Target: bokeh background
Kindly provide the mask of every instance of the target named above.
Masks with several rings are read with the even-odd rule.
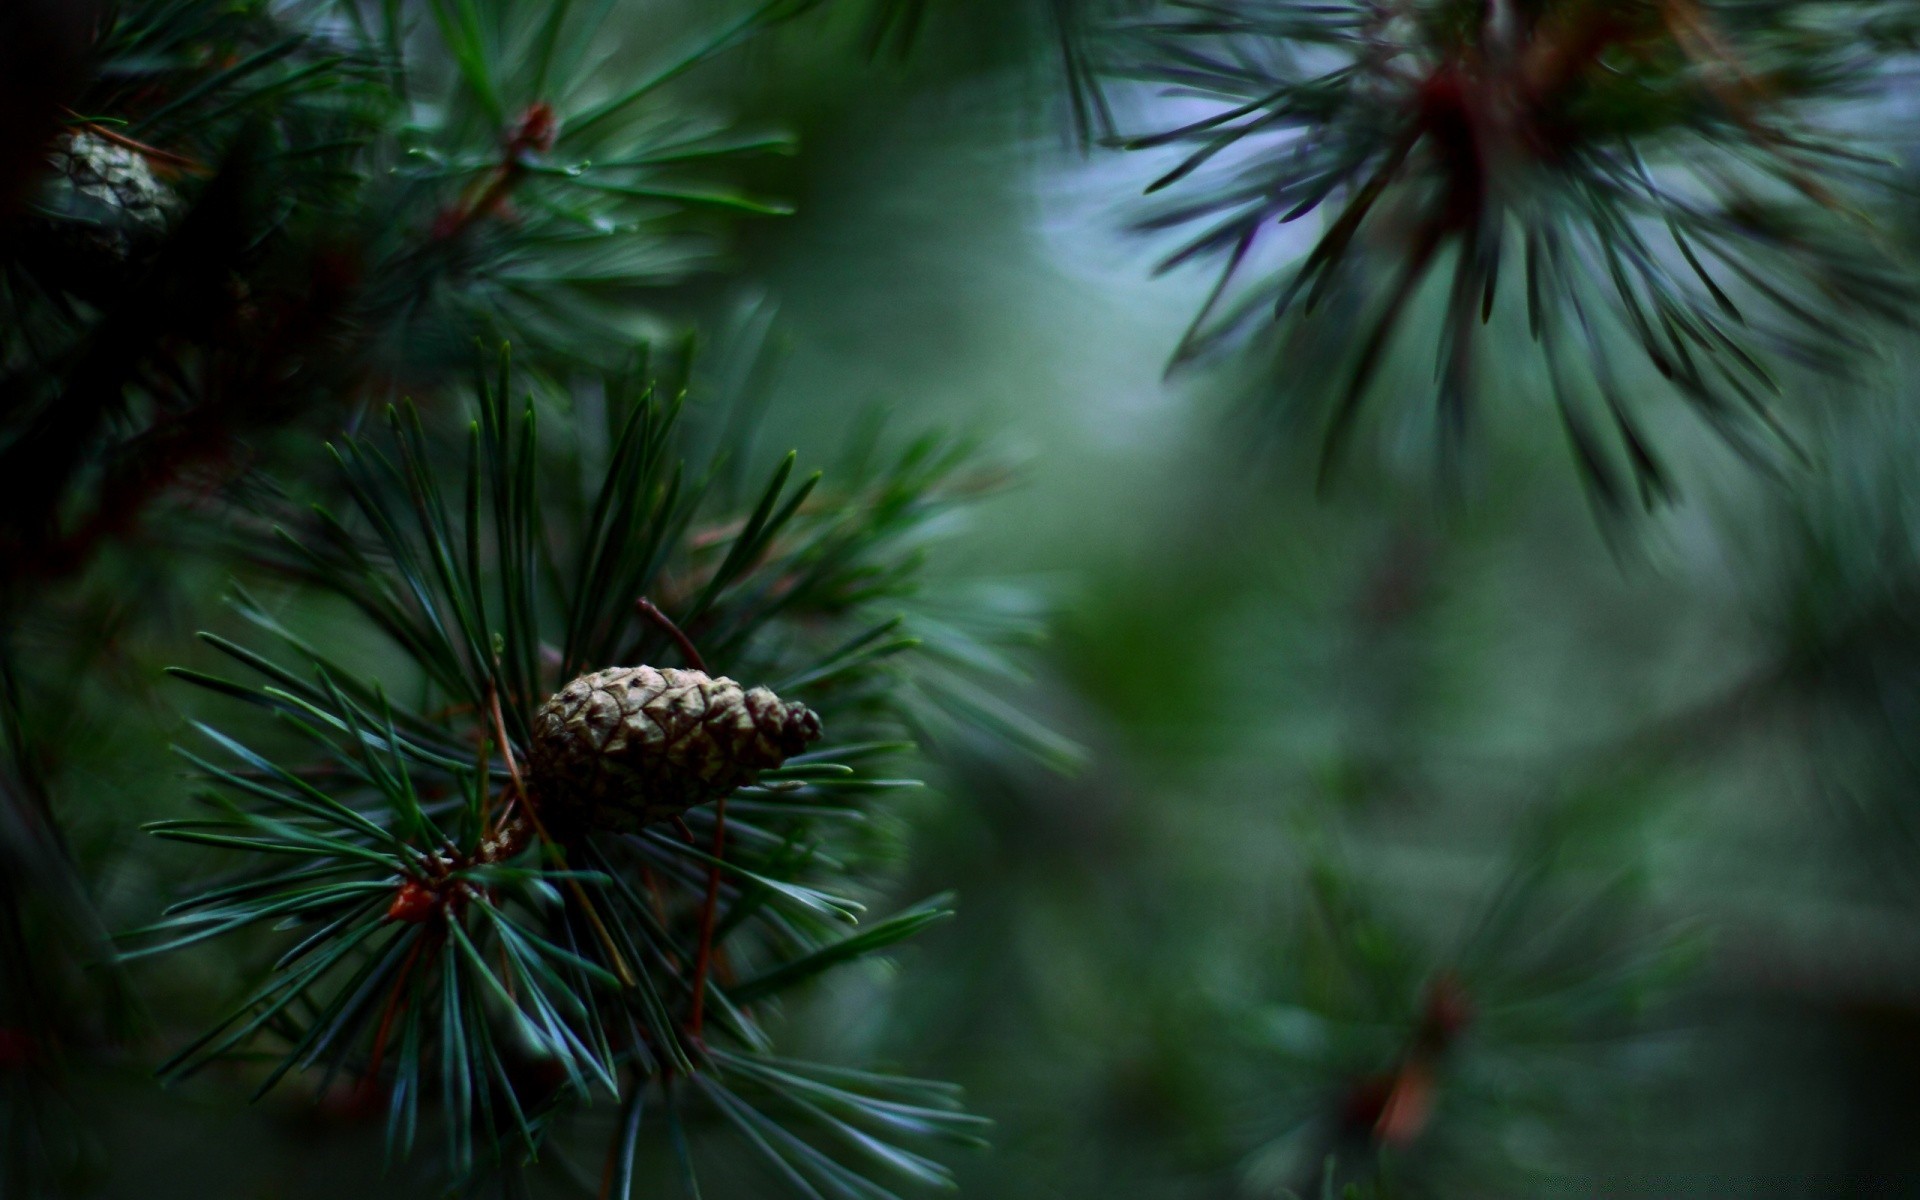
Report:
[[[1315,493],[1309,447],[1248,448],[1242,400],[1286,374],[1234,365],[1165,375],[1167,357],[1211,281],[1204,271],[1149,278],[1154,243],[1127,230],[1150,165],[1069,138],[1040,20],[1010,0],[933,7],[910,54],[866,54],[857,13],[809,18],[688,77],[680,98],[798,134],[799,154],[752,168],[752,185],[797,209],[738,231],[727,276],[689,286],[679,300],[719,350],[764,338],[769,405],[760,437],[818,461],[875,405],[903,425],[974,433],[1018,478],[957,533],[936,572],[1003,578],[1044,596],[1053,632],[1028,658],[1031,684],[1002,698],[1073,742],[1072,753],[1016,761],[961,739],[943,748],[936,786],[910,804],[911,832],[888,887],[902,900],[957,889],[961,916],[814,997],[813,1048],[874,1054],[915,1073],[956,1079],[997,1127],[993,1151],[956,1159],[965,1194],[997,1200],[1275,1195],[1312,1188],[1322,1162],[1388,1159],[1408,1195],[1920,1195],[1920,810],[1913,799],[1920,692],[1913,368],[1897,339],[1860,384],[1801,379],[1793,412],[1810,461],[1774,479],[1749,470],[1680,413],[1663,430],[1683,467],[1684,501],[1623,534],[1595,519],[1538,383],[1517,366],[1489,403],[1470,482],[1444,486],[1413,431]],[[97,1194],[295,1198],[373,1194],[379,1132],[285,1096],[251,1108],[214,1082],[161,1094],[146,1072],[163,1028],[83,1077],[73,1127],[94,1144]],[[110,923],[130,924],[168,879],[130,846],[130,819],[172,804],[163,748],[179,718],[157,704],[98,714],[113,734],[79,771],[130,803],[70,816]],[[173,660],[220,572],[167,591],[187,608],[117,651],[135,676]],[[233,983],[204,960],[135,974],[136,992],[218,996]],[[1422,364],[1395,364],[1385,389],[1426,387]],[[1910,210],[1881,218],[1903,240]]]

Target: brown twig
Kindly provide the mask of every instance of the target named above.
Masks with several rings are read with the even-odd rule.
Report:
[[[636,611],[649,619],[666,632],[674,641],[689,665],[704,674],[710,673],[702,657],[690,639],[678,625],[647,597],[640,597],[635,604]]]
[[[550,851],[562,869],[566,867],[565,851],[551,836],[541,821],[521,776],[506,733],[497,688],[489,682],[488,697],[495,733],[499,740],[519,806],[540,840]],[[578,902],[592,929],[609,956],[618,977],[625,987],[635,987],[639,982],[593,903],[578,879],[569,874],[565,881]]]
[[[429,934],[422,936],[409,953],[397,977],[377,1030],[370,1060],[364,1079],[364,1086],[373,1088],[377,1083],[378,1077],[393,1020],[404,1003],[404,987],[411,970],[428,943]]]
[[[100,123],[88,120],[73,109],[62,106],[62,110],[67,116],[80,123],[80,127],[92,135],[135,152],[155,163],[197,174],[205,174],[209,169],[195,159],[152,146],[120,133]]]
[[[441,214],[432,230],[436,239],[444,240],[459,236],[478,219],[501,211],[528,172],[527,158],[530,154],[543,153],[551,149],[558,132],[558,116],[550,104],[536,101],[523,112],[506,141],[500,162],[487,176],[477,192]]]
[[[711,853],[714,861],[709,868],[706,893],[701,915],[700,941],[695,966],[692,1004],[689,1021],[689,1033],[698,1042],[703,1026],[705,993],[712,960],[712,947],[720,880],[720,866],[724,858],[725,818],[726,798],[722,797],[715,801],[715,826]]]
[[[700,917],[700,937],[694,969],[693,990],[688,1025],[689,1035],[698,1042],[703,1028],[705,997],[713,959],[713,940],[720,884],[720,875],[725,855],[725,796],[715,801],[715,823],[705,896]],[[701,655],[685,632],[647,597],[636,600],[635,609],[667,632],[690,665],[704,674],[708,669]],[[689,844],[696,844],[692,832],[683,819],[675,817],[679,828]]]

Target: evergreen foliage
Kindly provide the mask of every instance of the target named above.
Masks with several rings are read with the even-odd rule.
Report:
[[[1842,101],[1871,103],[1913,34],[1900,6],[1854,1],[1776,4],[1527,2],[1309,5],[1275,2],[1169,4],[1119,24],[1112,74],[1158,87],[1170,117],[1148,116],[1159,128],[1121,139],[1127,150],[1171,150],[1176,161],[1146,187],[1167,197],[1138,228],[1189,231],[1157,270],[1214,262],[1218,282],[1173,355],[1179,365],[1278,321],[1288,362],[1313,357],[1326,376],[1322,479],[1337,459],[1430,278],[1445,296],[1436,320],[1433,400],[1443,451],[1456,455],[1482,388],[1516,379],[1505,363],[1483,368],[1480,327],[1494,321],[1504,288],[1522,298],[1526,332],[1539,348],[1543,385],[1561,419],[1579,467],[1605,511],[1671,499],[1676,480],[1651,434],[1641,374],[1616,360],[1628,345],[1709,426],[1747,457],[1768,465],[1795,442],[1775,410],[1785,366],[1831,375],[1846,372],[1876,346],[1874,321],[1905,322],[1912,284],[1858,207],[1891,187],[1891,163],[1839,115]],[[1288,224],[1317,218],[1318,230],[1292,235]]]
[[[212,468],[217,482],[240,444],[304,417],[342,425],[365,403],[441,387],[464,371],[473,338],[510,339],[532,363],[614,366],[642,334],[646,301],[714,259],[716,219],[781,211],[715,180],[714,163],[789,147],[782,138],[736,132],[717,119],[654,103],[661,87],[797,8],[775,2],[717,22],[677,51],[650,56],[614,89],[596,68],[621,49],[606,36],[616,7],[536,4],[230,4],[217,0],[134,0],[98,9],[87,48],[90,85],[65,108],[57,138],[65,174],[35,196],[1,263],[12,313],[0,351],[7,544],[47,571],[69,571],[191,470]]]
[[[0,1200],[124,1189],[390,1193],[890,1199],[958,1187],[999,1200],[1683,1193],[1705,1175],[1851,1193],[1919,1177],[1901,1047],[1917,1044],[1915,686],[1911,222],[1900,212],[1904,106],[1920,21],[1892,0],[843,0],[21,0],[0,16],[0,989]],[[1310,501],[1240,453],[1249,443],[1318,455],[1318,483],[1374,433],[1393,457],[1482,458],[1475,504],[1440,508],[1384,471]],[[1090,286],[1088,214],[1057,238],[1062,175],[1113,192],[1098,216],[1200,286],[1162,315],[1159,289]],[[870,409],[875,377],[894,398],[1039,441],[1043,497],[1012,508],[976,439],[902,432]],[[1252,405],[1231,432],[1138,402],[1154,373],[1148,326],[1171,342],[1179,389]],[[1079,577],[1067,636],[1028,674],[1049,605],[988,567],[1012,560]],[[801,404],[772,403],[768,282],[793,297]],[[1603,518],[1697,496],[1696,508],[1597,531],[1548,453],[1564,440]],[[1478,415],[1506,402],[1555,414],[1474,439]],[[1032,138],[1036,77],[1068,136]],[[294,1145],[275,1182],[242,1165]],[[1716,473],[1723,446],[1762,471]]]
[[[1560,1169],[1580,1130],[1617,1119],[1623,1094],[1669,1085],[1680,1066],[1681,1035],[1663,1011],[1698,960],[1697,940],[1681,931],[1649,929],[1643,872],[1621,862],[1620,827],[1632,828],[1617,812],[1592,812],[1560,801],[1519,838],[1488,896],[1462,910],[1457,930],[1400,910],[1361,878],[1350,856],[1321,855],[1307,873],[1309,890],[1285,961],[1274,963],[1274,996],[1238,1018],[1254,1072],[1242,1102],[1253,1144],[1240,1169],[1254,1191],[1394,1196],[1523,1195]]]
[[[928,524],[966,490],[953,455],[924,440],[838,484],[792,480],[792,456],[744,492],[728,486],[719,464],[687,465],[682,403],[619,375],[574,396],[575,430],[538,434],[555,401],[515,407],[504,359],[499,380],[481,385],[462,478],[446,487],[418,410],[389,409],[384,434],[350,437],[335,456],[357,510],[348,518],[321,508],[281,537],[290,572],[348,601],[390,639],[408,669],[375,676],[338,664],[242,594],[237,606],[274,648],[262,651],[207,635],[248,677],[176,673],[269,713],[294,744],[275,757],[229,727],[199,726],[207,747],[183,752],[204,782],[212,819],[158,822],[154,834],[264,858],[177,905],[139,953],[175,949],[261,922],[299,929],[255,993],[163,1069],[181,1076],[263,1038],[280,1049],[259,1090],[316,1066],[385,1102],[394,1150],[411,1151],[431,1105],[453,1170],[533,1160],[557,1115],[597,1097],[620,1106],[622,1134],[607,1148],[609,1171],[630,1180],[644,1111],[671,1132],[696,1115],[728,1120],[800,1194],[891,1195],[793,1130],[809,1126],[866,1169],[939,1184],[946,1170],[904,1142],[977,1137],[942,1087],[779,1059],[767,1018],[787,992],[949,914],[937,900],[857,929],[861,836],[875,800],[908,783],[886,771],[913,742],[913,671],[891,661],[921,647],[913,621],[891,612],[918,588],[911,563]],[[716,803],[640,829],[562,832],[529,767],[532,712],[568,680],[602,663],[660,662],[679,651],[636,600],[656,596],[716,665],[809,701],[830,739]],[[992,659],[989,645],[942,645],[946,657]],[[679,1169],[693,1185],[695,1164],[676,1140]]]
[[[990,693],[1008,670],[995,643],[1025,619],[921,594],[918,572],[937,518],[993,481],[940,439],[854,441],[835,480],[793,479],[794,457],[752,475],[752,410],[686,400],[685,353],[655,368],[633,349],[658,332],[666,289],[713,262],[727,219],[783,212],[717,179],[716,163],[792,147],[657,97],[676,78],[810,5],[778,2],[712,15],[683,47],[610,74],[619,5],[139,2],[93,10],[73,34],[89,80],[60,105],[43,176],[7,241],[1,453],[11,613],[39,625],[113,540],[133,535],[236,563],[255,579],[233,606],[264,646],[205,635],[238,673],[175,672],[245,706],[200,722],[185,757],[209,817],[153,822],[158,837],[224,851],[239,863],[132,935],[132,960],[260,926],[298,930],[235,1009],[161,1068],[176,1080],[230,1058],[253,1063],[256,1096],[294,1076],[382,1111],[396,1160],[431,1144],[443,1184],[516,1183],[528,1164],[569,1157],[551,1131],[597,1100],[620,1115],[593,1153],[624,1194],[644,1189],[642,1121],[671,1147],[669,1175],[699,1191],[688,1131],[721,1122],[797,1195],[874,1197],[948,1178],[919,1143],[978,1144],[980,1124],[943,1085],[776,1056],[779,1011],[798,988],[950,914],[941,899],[859,926],[869,862],[891,842],[883,807],[917,738],[959,724],[1019,728]],[[804,695],[828,723],[830,740],[728,797],[631,836],[543,828],[528,766],[532,712],[574,675],[698,652],[726,670]],[[5,851],[11,862],[6,1019],[9,1180],[36,1190],[70,1167],[85,1124],[57,1107],[55,985],[102,955],[71,932],[92,922],[50,810],[9,669]],[[341,597],[390,643],[379,671],[344,664],[278,615],[321,592]],[[510,340],[523,364],[522,406],[503,349],[497,377],[464,389],[475,340]],[[288,428],[340,428],[332,482],[311,473]],[[23,646],[49,677],[75,630]],[[203,530],[139,528],[157,505]]]

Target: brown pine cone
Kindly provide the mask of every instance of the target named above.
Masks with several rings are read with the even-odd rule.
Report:
[[[545,820],[564,829],[630,832],[729,794],[756,779],[760,771],[777,767],[822,735],[817,715],[800,703],[783,701],[764,686],[745,691],[736,681],[691,670],[642,666],[610,668],[575,678],[535,713],[530,758],[533,792]]]
[[[171,217],[180,206],[178,195],[156,176],[147,159],[137,151],[80,129],[59,138],[49,159],[59,182],[51,204],[71,220],[61,225],[71,233],[74,228],[93,247],[123,261],[140,248],[151,248],[165,232]]]

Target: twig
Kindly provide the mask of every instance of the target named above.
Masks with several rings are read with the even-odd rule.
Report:
[[[689,1035],[698,1042],[703,1028],[705,995],[713,957],[713,939],[725,845],[725,816],[726,800],[724,796],[715,801],[715,823],[705,896],[700,917],[700,937],[694,969],[693,992],[688,1025]],[[635,610],[662,628],[676,643],[687,662],[695,669],[705,674],[709,671],[698,650],[681,628],[647,597],[636,600]],[[689,844],[695,844],[694,836],[682,817],[675,820]]]
[[[721,797],[715,803],[715,824],[712,852],[713,862],[709,869],[706,894],[702,910],[700,940],[695,967],[693,998],[688,1031],[697,1042],[700,1038],[703,1024],[705,991],[712,961],[712,945],[720,881],[720,865],[724,858],[725,818],[726,798]]]
[[[485,184],[458,204],[443,212],[436,222],[432,235],[442,241],[458,236],[480,218],[500,212],[528,173],[528,156],[551,151],[558,129],[558,118],[552,106],[545,102],[535,102],[523,112],[504,146],[501,161],[488,175]]]
[[[404,987],[411,970],[427,944],[430,934],[422,934],[406,958],[397,977],[378,1028],[363,1086],[370,1088],[376,1085],[392,1023],[404,1001]]]
[[[566,869],[565,850],[553,839],[541,821],[521,776],[504,728],[504,719],[496,687],[489,681],[488,698],[495,731],[508,767],[509,775],[520,807],[541,841],[551,852],[562,869]],[[584,888],[576,877],[569,872],[565,881],[579,903],[593,931],[607,953],[623,986],[637,987],[638,981]]]
[[[62,106],[62,111],[68,116],[81,123],[80,127],[92,135],[135,152],[153,162],[197,174],[206,174],[208,168],[192,158],[158,148],[117,132],[102,124],[87,119],[73,109]]]
[[[649,619],[669,634],[690,666],[704,674],[710,674],[702,656],[684,631],[647,597],[642,597],[635,602],[636,611]]]

